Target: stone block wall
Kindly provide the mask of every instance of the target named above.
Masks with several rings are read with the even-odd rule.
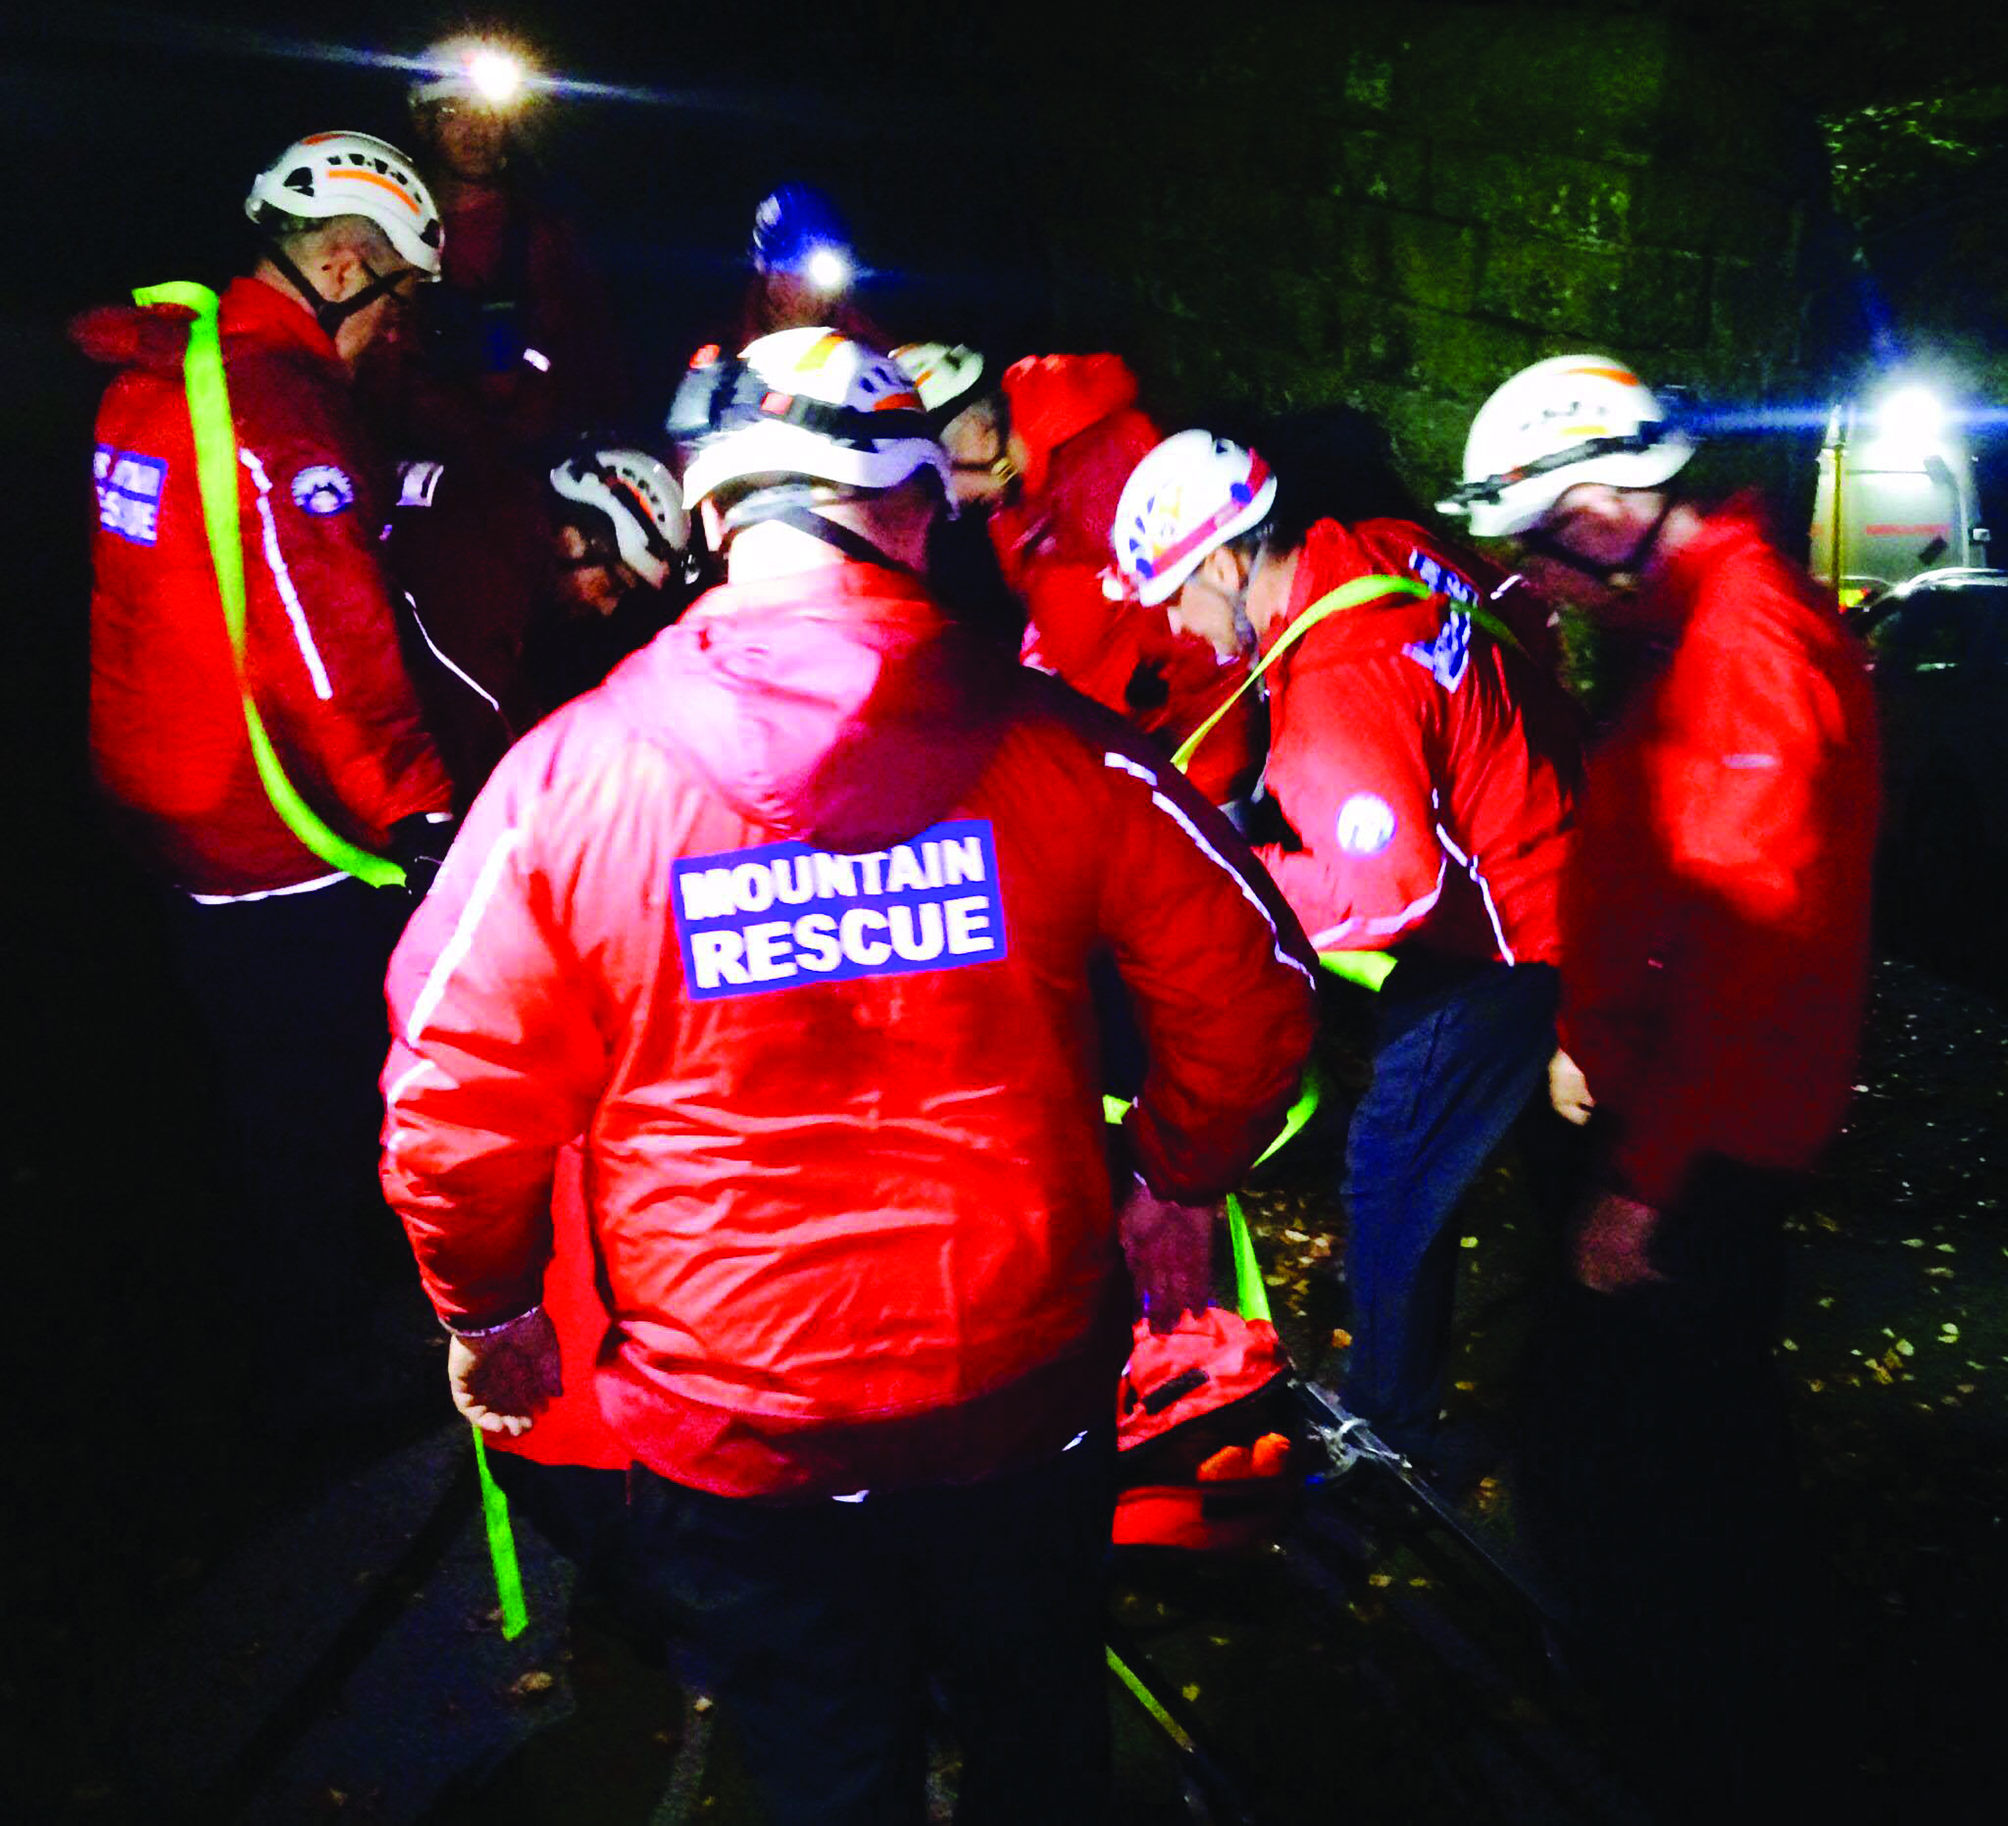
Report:
[[[1070,48],[1075,77],[1037,122],[1033,181],[1041,187],[1062,316],[1074,346],[1122,346],[1135,357],[1152,395],[1174,414],[1289,410],[1349,401],[1381,416],[1409,480],[1428,495],[1455,472],[1472,410],[1511,371],[1544,355],[1595,347],[1710,398],[1752,405],[1817,395],[1829,356],[1809,326],[1835,283],[1823,155],[1809,119],[1751,84],[1690,30],[1663,18],[1494,6],[1372,4],[1223,9],[1208,31],[1126,35]],[[1753,467],[1783,481],[1787,466],[1758,453]]]

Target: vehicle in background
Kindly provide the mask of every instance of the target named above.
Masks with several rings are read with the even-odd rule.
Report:
[[[1927,386],[1908,384],[1896,387],[1871,406],[1848,401],[1834,407],[1820,455],[1809,563],[1815,576],[1834,587],[1847,607],[1870,602],[1896,586],[1950,567],[1977,567],[1987,563],[1989,533],[1981,518],[1972,454],[1957,422]]]
[[[1887,591],[1851,617],[1869,645],[1881,716],[1884,752],[1883,905],[1889,934],[1927,963],[2008,986],[2008,722],[2008,571],[1964,567],[1927,572]]]

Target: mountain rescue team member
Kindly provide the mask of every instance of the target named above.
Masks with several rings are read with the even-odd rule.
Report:
[[[426,71],[409,91],[410,118],[424,169],[439,196],[446,232],[442,283],[424,298],[412,334],[374,360],[366,378],[371,404],[384,415],[382,433],[400,453],[450,458],[535,453],[550,442],[614,419],[626,405],[618,331],[605,290],[575,226],[545,195],[522,143],[519,121],[530,81],[512,56],[477,36],[448,40],[425,53]]]
[[[792,181],[778,186],[756,206],[748,255],[751,271],[741,302],[732,348],[736,353],[758,338],[791,328],[835,327],[850,339],[878,350],[889,346],[885,334],[859,305],[854,290],[859,264],[850,231],[834,201],[822,189]]]
[[[985,356],[966,345],[907,344],[891,352],[920,397],[929,422],[949,461],[948,513],[937,521],[929,576],[941,601],[957,618],[983,630],[1015,659],[1023,645],[1027,622],[1025,606],[1005,579],[989,531],[989,514],[1003,499],[1015,475],[1008,453],[1008,428],[1001,390],[981,385],[986,368]]]
[[[1557,609],[1518,572],[1508,572],[1463,542],[1449,539],[1434,525],[1395,468],[1384,427],[1371,415],[1352,407],[1330,406],[1293,413],[1262,425],[1253,441],[1285,484],[1284,510],[1302,525],[1319,518],[1343,522],[1362,547],[1362,561],[1372,573],[1415,576],[1462,606],[1502,626],[1507,644],[1519,647],[1542,671],[1560,681],[1565,665]]]
[[[170,918],[180,966],[217,1046],[246,1151],[256,1312],[281,1316],[306,1356],[345,1339],[362,1293],[361,1240],[385,1215],[369,1173],[377,1115],[371,1080],[382,1034],[380,976],[411,902],[329,868],[275,810],[256,768],[199,491],[183,365],[189,337],[186,312],[161,307],[100,309],[72,331],[87,354],[118,367],[96,419],[90,738],[95,772],[124,835],[148,867],[171,884]],[[444,845],[451,789],[400,658],[394,611],[376,558],[385,505],[376,464],[350,410],[350,372],[412,288],[438,273],[441,224],[404,154],[369,135],[326,132],[295,143],[255,180],[245,207],[264,239],[262,257],[221,298],[220,332],[235,430],[246,593],[244,685],[290,783],[343,837],[401,860],[419,883]]]
[[[409,611],[402,618],[409,666],[454,778],[457,803],[465,808],[509,745],[545,713],[600,682],[622,657],[648,643],[684,606],[683,569],[689,529],[677,483],[661,460],[646,451],[587,443],[536,480],[507,465],[476,460],[403,464],[386,550]]]
[[[596,1361],[599,1404],[638,1465],[637,1519],[659,1588],[732,1717],[778,1820],[885,1822],[921,1811],[924,1671],[937,1670],[965,1749],[962,1812],[974,1820],[1100,1821],[1109,1800],[1099,1594],[1112,1513],[1110,1391],[1127,1346],[1126,1236],[1146,1293],[1188,1271],[1221,1196],[1274,1131],[1292,1095],[1314,1024],[1308,952],[1228,827],[1120,724],[1034,674],[1008,670],[935,608],[920,574],[947,464],[898,368],[832,331],[788,331],[688,377],[675,408],[687,494],[730,578],[596,690],[552,716],[504,759],[394,962],[384,1174],[452,1343],[455,1400],[484,1429],[528,1427],[552,1389],[553,1333],[539,1309],[553,1154],[582,1133],[592,1231],[613,1321]],[[1086,971],[1097,953],[1115,956],[1151,1040],[1152,1074],[1121,1135],[1139,1174],[1118,1219],[1110,1189]]]
[[[1136,404],[1136,379],[1119,356],[1095,354],[1026,357],[1002,376],[1009,464],[1016,477],[989,522],[1006,580],[1025,602],[1029,618],[1021,659],[1123,715],[1172,753],[1246,676],[1240,656],[1222,660],[1203,641],[1173,630],[1158,607],[1126,609],[1102,589],[1110,533],[1123,484],[1161,434]],[[1251,708],[1244,699],[1209,734],[1186,771],[1197,788],[1214,803],[1227,804],[1252,786],[1259,760]]]
[[[1748,500],[1707,511],[1681,496],[1679,476],[1693,449],[1646,387],[1618,361],[1590,354],[1542,361],[1500,386],[1473,421],[1456,508],[1479,535],[1514,538],[1525,566],[1618,629],[1648,632],[1672,651],[1592,758],[1580,830],[1563,893],[1563,1031],[1594,1104],[1603,1170],[1574,1237],[1575,1295],[1558,1316],[1528,1496],[1535,1537],[1580,1613],[1585,1669],[1625,1696],[1621,1726],[1679,1806],[1744,1811],[1788,1789],[1803,1800],[1808,1758],[1784,1711],[1817,1669],[1794,1605],[1809,1557],[1795,1536],[1789,1430],[1774,1362],[1784,1269],[1781,1219],[1847,1109],[1867,989],[1871,867],[1879,801],[1876,723],[1864,663],[1831,595],[1768,541]]]
[[[1498,586],[1489,568],[1413,523],[1313,521],[1289,505],[1260,455],[1202,430],[1186,430],[1153,449],[1127,482],[1112,532],[1118,571],[1142,602],[1237,660],[1255,661],[1334,588],[1377,574],[1417,578],[1433,593],[1369,601],[1321,619],[1264,673],[1271,726],[1265,787],[1297,841],[1256,851],[1321,951],[1393,950],[1398,961],[1376,1000],[1373,1077],[1352,1118],[1346,1154],[1347,1272],[1355,1313],[1345,1401],[1389,1443],[1427,1467],[1434,1460],[1457,1260],[1449,1213],[1539,1087],[1554,1049],[1558,895],[1578,766],[1574,722],[1556,686],[1473,615],[1476,600]]]

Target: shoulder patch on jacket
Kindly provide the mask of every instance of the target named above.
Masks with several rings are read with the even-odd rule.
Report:
[[[292,499],[301,510],[314,516],[330,516],[344,511],[353,505],[356,497],[353,483],[343,470],[333,464],[315,464],[303,468],[294,475],[290,487]]]
[[[988,819],[940,823],[887,850],[843,855],[790,841],[681,859],[672,864],[672,901],[688,992],[694,1001],[751,995],[813,983],[941,970],[1000,959],[1007,954],[993,827]]]
[[[93,473],[98,505],[98,525],[131,543],[153,547],[158,542],[158,518],[167,470],[166,461],[100,444],[94,448]]]
[[[1478,589],[1460,573],[1419,548],[1411,547],[1406,562],[1407,568],[1431,591],[1467,606],[1475,605],[1479,599]]]
[[[1468,667],[1472,624],[1470,616],[1454,609],[1447,617],[1441,630],[1431,643],[1412,642],[1403,649],[1404,654],[1431,672],[1441,686],[1448,691],[1455,691],[1461,683]]]

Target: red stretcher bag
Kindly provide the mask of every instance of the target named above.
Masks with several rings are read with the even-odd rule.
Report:
[[[1118,1493],[1113,1535],[1116,1545],[1245,1552],[1271,1540],[1294,1511],[1299,1486],[1283,1396],[1290,1365],[1273,1324],[1217,1307],[1183,1315],[1172,1332],[1157,1335],[1140,1321],[1118,1391]]]

